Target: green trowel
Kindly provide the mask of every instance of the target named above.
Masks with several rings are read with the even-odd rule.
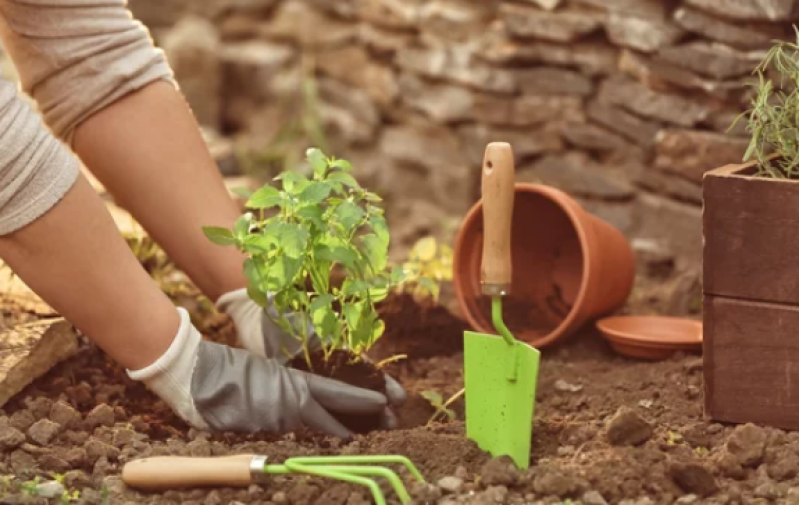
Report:
[[[499,336],[468,331],[464,335],[464,371],[466,406],[466,437],[476,442],[480,448],[495,457],[509,456],[520,469],[529,467],[529,460],[536,389],[540,355],[538,350],[514,338],[504,323],[502,313],[502,297],[510,293],[512,281],[511,241],[511,225],[514,201],[514,161],[511,146],[503,142],[493,142],[486,147],[482,170],[483,243],[481,280],[483,295],[492,297],[492,320]],[[526,216],[533,221],[535,216]]]

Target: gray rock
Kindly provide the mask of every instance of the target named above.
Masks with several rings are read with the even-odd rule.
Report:
[[[19,447],[25,442],[26,438],[24,434],[19,430],[11,426],[3,426],[0,430],[0,451],[8,452]]]
[[[492,458],[485,463],[480,470],[481,482],[487,486],[495,486],[499,485],[506,486],[513,486],[519,478],[519,473],[517,468],[511,459],[507,457],[500,457],[498,458]]]
[[[612,171],[594,162],[583,153],[577,151],[562,155],[546,155],[531,165],[520,166],[516,177],[520,182],[531,178],[560,189],[574,196],[600,198],[608,200],[623,200],[631,198],[634,194],[634,190],[631,184]]]
[[[483,31],[492,18],[492,5],[480,2],[473,2],[466,0],[432,0],[423,3],[419,10],[419,26],[423,31],[432,33],[437,37],[452,41],[466,41],[472,38],[475,34]]]
[[[92,438],[86,442],[85,448],[88,459],[91,462],[95,462],[101,458],[105,458],[110,460],[118,458],[120,454],[120,450],[113,446],[99,440]]]
[[[486,94],[477,94],[475,100],[472,115],[473,119],[490,125],[511,126],[527,126],[540,125],[557,121],[578,123],[585,122],[582,100],[578,97],[572,96],[548,96],[526,95],[516,98],[511,98]]]
[[[730,436],[725,446],[726,451],[734,457],[741,466],[748,467],[755,467],[761,463],[763,459],[768,439],[768,435],[764,429],[750,423],[736,427]]]
[[[610,104],[594,100],[587,105],[586,112],[588,118],[644,148],[649,148],[654,142],[660,127],[656,124],[645,120],[633,115],[621,108]]]
[[[605,30],[611,42],[621,46],[647,53],[653,52],[677,42],[684,36],[685,31],[677,25],[666,19],[656,19],[631,16],[612,12],[607,17],[605,24]]]
[[[386,65],[375,62],[364,48],[354,45],[330,50],[320,53],[317,64],[323,73],[344,83],[352,85],[365,91],[376,104],[385,105],[393,104],[398,95],[399,89],[396,78],[392,69]],[[353,72],[352,68],[359,68],[358,72]]]
[[[92,430],[99,426],[107,426],[109,427],[114,425],[115,420],[113,408],[106,404],[101,404],[93,408],[86,417],[84,423],[87,429],[91,431]]]
[[[507,3],[501,5],[499,15],[506,25],[508,32],[517,37],[536,38],[556,42],[572,42],[599,29],[601,25],[601,17],[592,11],[570,10],[562,10],[555,12],[549,12],[520,5]]]
[[[435,503],[443,494],[440,487],[429,483],[414,482],[409,491],[414,499],[421,503]]]
[[[738,138],[713,132],[698,130],[665,129],[657,133],[655,151],[656,155],[654,165],[659,169],[679,175],[700,185],[704,173],[715,168],[732,163],[740,163],[749,141],[744,138]]]
[[[629,231],[630,235],[639,239],[650,239],[669,244],[673,249],[673,253],[678,260],[693,261],[701,256],[702,250],[702,211],[700,206],[681,203],[669,198],[642,192],[637,195],[634,203],[633,210],[636,220],[634,228]]]
[[[368,143],[374,139],[380,123],[380,117],[377,108],[366,91],[348,86],[341,82],[330,79],[325,79],[318,82],[319,96],[325,107],[321,107],[320,114],[323,123],[327,128],[327,132],[332,135],[336,134],[340,138],[344,139],[349,145]]]
[[[608,505],[607,501],[604,498],[598,491],[590,490],[583,494],[582,501],[584,505]]]
[[[60,497],[65,490],[64,486],[60,482],[56,481],[47,481],[36,485],[35,492],[36,490],[36,495],[46,498],[50,499]]]
[[[770,46],[772,40],[785,38],[790,35],[784,26],[772,24],[749,25],[731,22],[719,17],[708,14],[700,10],[683,6],[676,9],[673,14],[674,22],[684,29],[710,39],[744,49],[766,48]]]
[[[676,484],[686,492],[695,494],[704,497],[709,496],[719,490],[719,486],[715,479],[708,469],[698,463],[685,463],[676,461],[670,463],[668,467],[669,474]]]
[[[411,44],[415,37],[413,32],[389,30],[380,27],[369,23],[363,23],[358,26],[358,30],[357,34],[359,42],[366,47],[378,54],[390,56],[400,49],[403,49]],[[320,0],[326,2],[328,0]]]
[[[567,471],[545,466],[538,469],[533,482],[533,487],[536,493],[547,496],[566,497],[578,491],[581,486],[581,482],[573,475]]]
[[[710,13],[723,17],[751,21],[786,21],[792,18],[794,6],[794,0],[685,0],[686,5],[692,6]]]
[[[396,53],[395,62],[400,68],[432,78],[447,80],[481,90],[502,93],[514,93],[517,89],[517,84],[514,73],[509,70],[492,67],[478,60],[469,46],[462,45],[430,48],[410,47]]]
[[[438,487],[449,493],[458,493],[462,488],[464,483],[462,479],[454,476],[447,476],[440,479],[437,483]]]
[[[693,126],[707,118],[711,112],[708,105],[699,100],[675,94],[656,91],[635,80],[620,76],[614,76],[603,81],[600,87],[598,96],[599,100],[625,109],[642,117],[673,124],[677,126],[688,127]]]
[[[387,28],[414,28],[418,22],[420,8],[422,4],[421,0],[361,0],[356,3],[356,13],[359,18],[370,23]]]
[[[667,9],[667,5],[663,2],[659,0],[575,0],[576,3],[587,5],[594,7],[603,9],[611,13],[617,13],[634,16],[646,19],[662,20],[666,17]]]
[[[69,404],[63,401],[60,401],[53,404],[48,415],[52,421],[57,423],[65,429],[72,429],[78,427],[82,419],[81,414]]]
[[[607,437],[610,444],[615,446],[634,445],[639,445],[644,443],[651,438],[654,432],[652,425],[639,416],[637,413],[626,407],[621,407],[610,421],[607,430]]]
[[[582,124],[568,124],[563,129],[563,137],[568,143],[586,150],[593,151],[623,151],[628,154],[637,148],[624,138],[600,126],[590,123],[584,123]]]
[[[679,498],[675,503],[677,505],[693,505],[699,501],[699,497],[694,494],[688,494]]]
[[[446,123],[462,121],[469,118],[474,102],[473,93],[468,89],[461,86],[434,81],[428,81],[414,74],[405,72],[399,77],[399,86],[403,103],[422,112],[438,123]]]
[[[354,25],[327,15],[304,2],[281,2],[269,22],[262,25],[260,30],[263,34],[278,40],[295,42],[308,47],[328,47],[347,44],[355,40],[356,36],[356,29]]]
[[[701,204],[702,200],[702,190],[701,186],[694,183],[681,177],[665,173],[649,166],[637,165],[641,168],[636,172],[635,182],[636,184],[653,192],[668,196],[677,200],[697,204]]]
[[[44,446],[48,445],[53,438],[61,431],[61,426],[58,424],[46,418],[39,420],[30,427],[27,433],[29,439],[38,444]]]
[[[697,41],[666,48],[659,52],[658,59],[675,65],[684,67],[694,72],[712,78],[721,80],[750,74],[764,56],[762,52],[744,52],[733,49],[726,45],[718,43],[710,43],[703,41]]]
[[[510,64],[539,63],[577,68],[583,73],[590,76],[611,74],[617,71],[617,62],[618,50],[611,45],[593,42],[574,42],[567,45],[563,44],[540,41],[527,41],[523,43],[509,38],[503,33],[489,34],[482,39],[477,50],[480,56],[490,62],[497,64]]]
[[[502,139],[512,145],[515,158],[518,162],[545,153],[561,152],[564,146],[558,129],[549,126],[542,126],[534,129],[505,127],[494,127],[484,124],[470,124],[458,128],[458,134],[461,139],[461,143],[470,163],[479,166],[482,162],[486,144],[496,139]]]
[[[538,67],[540,68],[525,69],[517,72],[516,79],[522,92],[533,95],[567,95],[588,96],[594,91],[593,80],[576,71],[551,67]]]

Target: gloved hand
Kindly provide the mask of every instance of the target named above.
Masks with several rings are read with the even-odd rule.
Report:
[[[184,308],[178,308],[181,318],[181,325],[171,346],[156,362],[143,369],[127,372],[132,379],[144,382],[146,386],[161,398],[181,417],[192,426],[205,430],[248,432],[265,431],[275,433],[283,433],[305,426],[333,436],[347,438],[352,434],[332,416],[331,412],[361,415],[375,414],[387,411],[388,399],[382,394],[285,367],[275,359],[269,359],[251,352],[203,340],[199,332],[191,323],[189,314]],[[389,425],[394,421],[386,418],[383,425]]]
[[[277,327],[266,315],[264,309],[249,298],[246,288],[224,294],[217,302],[217,308],[231,317],[237,329],[238,345],[256,354],[277,360],[280,364],[285,364],[302,351],[302,343]],[[390,376],[384,374],[386,378],[386,395],[388,399],[389,407],[398,407],[406,401],[407,394],[400,384]],[[388,424],[385,428],[392,429],[396,427],[396,417],[388,407],[385,414]],[[314,333],[308,338],[309,348],[312,350],[322,346],[318,336]],[[301,322],[296,314],[288,314],[284,316],[294,328],[300,328]],[[278,313],[274,307],[269,307],[270,314],[273,319],[277,319]],[[311,321],[307,321],[308,327],[312,329]],[[369,357],[363,356],[367,361]]]

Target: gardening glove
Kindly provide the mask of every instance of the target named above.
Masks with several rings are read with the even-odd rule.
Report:
[[[266,315],[266,309],[274,320],[278,317],[278,311],[274,306],[264,309],[250,299],[245,288],[224,294],[217,302],[217,308],[231,317],[237,329],[238,345],[256,354],[277,360],[280,364],[285,364],[302,351],[302,343],[276,326]],[[407,394],[400,384],[385,373],[386,380],[386,393],[390,406],[398,407],[406,401]],[[308,342],[310,350],[318,349],[322,344],[313,329],[314,328],[309,318],[306,323],[311,332]],[[301,329],[302,322],[296,314],[287,314],[285,317],[295,329]],[[367,355],[362,358],[369,361]],[[389,411],[387,416],[394,416]],[[271,294],[267,299],[272,300]]]
[[[282,366],[277,360],[263,357],[243,349],[238,349],[202,339],[198,330],[192,325],[188,311],[179,307],[181,322],[177,335],[167,351],[154,363],[143,369],[126,371],[130,378],[143,383],[170,406],[174,412],[192,426],[201,430],[284,433],[304,426],[334,436],[349,438],[352,433],[333,417],[332,412],[356,415],[374,415],[386,410],[388,399],[379,393]]]

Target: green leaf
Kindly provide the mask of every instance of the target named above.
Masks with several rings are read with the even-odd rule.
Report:
[[[278,189],[270,186],[264,186],[251,195],[245,205],[249,208],[260,209],[264,209],[279,206],[283,203],[284,198]]]
[[[321,202],[328,197],[331,191],[331,186],[324,182],[318,181],[314,181],[307,184],[302,191],[299,196],[300,199],[303,204],[316,204]]]
[[[278,242],[284,253],[288,256],[294,259],[301,258],[305,250],[307,244],[311,234],[302,225],[294,223],[280,223],[277,233]]]
[[[267,237],[262,235],[249,235],[244,239],[243,246],[244,251],[250,254],[263,254],[268,252],[274,241]]]
[[[236,237],[238,241],[243,241],[249,233],[249,229],[251,221],[249,214],[245,214],[239,217],[238,217],[234,224],[233,232]]]
[[[316,175],[320,177],[324,176],[327,169],[327,162],[324,153],[320,149],[316,148],[309,148],[306,152],[306,157],[313,170]]]
[[[329,237],[314,248],[314,259],[338,263],[351,268],[358,259],[358,254],[350,246],[339,239],[333,237]]]
[[[371,233],[362,236],[359,238],[362,244],[363,249],[363,253],[371,266],[373,272],[377,273],[385,269],[387,262],[387,244],[376,235]]]
[[[281,291],[293,284],[295,278],[302,266],[302,259],[293,258],[285,254],[275,256],[275,261],[270,265],[267,282],[267,287],[268,291],[275,292]]]
[[[230,230],[222,227],[202,227],[203,231],[207,238],[212,242],[219,245],[235,245],[237,242],[236,238]]]
[[[347,277],[342,284],[341,288],[342,292],[345,296],[352,296],[364,293],[368,291],[370,287],[369,283],[363,280],[351,277]]]
[[[286,171],[279,175],[274,179],[278,180],[282,180],[283,187],[287,192],[292,193],[302,189],[300,185],[303,183],[307,183],[308,179],[303,175],[297,172],[291,171]]]
[[[335,337],[337,332],[338,322],[337,315],[331,306],[335,298],[331,295],[325,294],[314,298],[310,306],[310,311],[312,322],[316,331],[320,338],[325,339],[329,339]]]
[[[442,395],[437,392],[433,391],[423,391],[419,393],[423,398],[427,399],[433,407],[438,407],[443,405],[443,399]]]
[[[238,196],[239,196],[243,198],[248,198],[253,194],[252,190],[246,187],[234,187],[236,188],[231,188],[231,192]]]
[[[402,266],[397,266],[392,269],[390,276],[390,283],[393,285],[399,284],[405,281],[408,277],[405,270]]]
[[[334,160],[330,165],[331,168],[336,168],[342,170],[346,172],[352,172],[353,168],[351,164],[346,160],[340,159],[338,160]]]
[[[351,232],[360,222],[364,216],[364,211],[356,204],[350,201],[343,201],[336,209],[336,218],[343,226],[346,233]]]
[[[353,176],[348,173],[344,172],[332,172],[327,178],[327,182],[333,182],[341,184],[348,187],[357,189],[361,187]]]
[[[371,214],[369,218],[369,224],[374,232],[387,246],[389,242],[389,231],[388,226],[386,220],[384,216],[380,214]]]
[[[376,194],[371,192],[366,192],[364,195],[364,199],[371,202],[380,202],[384,200]]]
[[[320,229],[324,229],[326,225],[323,219],[324,210],[316,204],[306,205],[296,210],[296,215],[311,222]]]

